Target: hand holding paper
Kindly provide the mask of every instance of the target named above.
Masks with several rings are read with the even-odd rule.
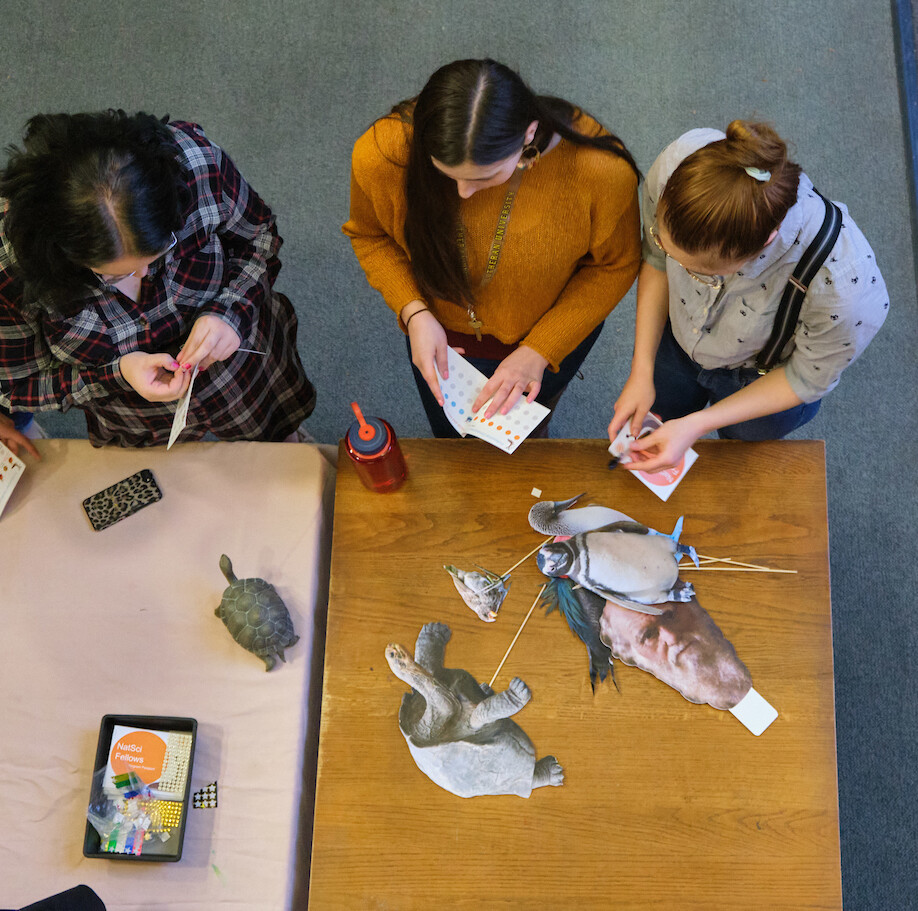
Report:
[[[167,353],[153,354],[136,351],[121,356],[119,363],[121,373],[126,382],[140,395],[149,402],[166,402],[178,400],[187,390],[188,374],[179,365],[173,357]]]
[[[175,359],[187,370],[192,365],[204,370],[215,362],[226,360],[241,346],[240,336],[231,325],[215,314],[204,314],[195,321],[188,338]]]
[[[0,442],[10,449],[14,455],[18,455],[19,447],[22,446],[29,454],[38,459],[42,458],[37,449],[29,438],[16,429],[13,420],[4,414],[0,414]]]
[[[532,349],[524,345],[521,345],[502,361],[491,378],[486,383],[473,404],[473,411],[479,411],[489,400],[484,417],[489,419],[499,412],[502,416],[508,414],[521,396],[525,393],[527,402],[532,404],[540,391],[543,375],[548,364],[547,360]]]
[[[643,434],[631,444],[630,450],[633,460],[641,465],[641,471],[656,472],[677,467],[698,437],[689,423],[683,418],[667,421],[648,434]]]
[[[25,469],[25,463],[0,441],[0,515],[3,510],[22,474]]]
[[[474,405],[487,384],[487,378],[450,347],[447,352],[448,364],[448,378],[439,377],[444,400],[444,411],[449,421],[461,436],[472,434],[507,452],[513,452],[520,444],[542,421],[549,413],[549,409],[537,402],[519,401],[505,415],[493,414],[490,418],[486,416],[490,410],[486,401],[482,406],[485,410],[475,409]]]
[[[643,421],[642,428],[636,439],[631,433],[631,426],[627,423],[621,429],[609,448],[609,452],[618,460],[618,464],[631,470],[637,478],[662,499],[666,501],[697,458],[697,454],[694,449],[686,448],[674,464],[664,462],[665,468],[655,468],[662,461],[655,458],[649,458],[646,451],[648,444],[661,430],[676,422],[668,422],[664,425],[653,413],[647,413]]]

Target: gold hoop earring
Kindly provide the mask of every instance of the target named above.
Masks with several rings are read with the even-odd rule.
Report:
[[[533,143],[528,143],[522,150],[520,158],[516,168],[521,170],[532,167],[540,158],[541,153],[538,147]]]

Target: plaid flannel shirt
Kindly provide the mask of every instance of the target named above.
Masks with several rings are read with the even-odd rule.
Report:
[[[178,353],[198,316],[215,313],[237,331],[244,347],[267,352],[265,356],[237,353],[202,372],[196,381],[183,440],[199,439],[209,430],[222,439],[284,439],[312,410],[315,392],[305,375],[296,350],[296,317],[286,298],[271,291],[280,266],[277,254],[281,244],[272,212],[246,182],[227,155],[207,139],[199,125],[175,121],[170,125],[192,198],[174,248],[150,268],[136,302],[113,287],[102,284],[84,293],[80,312],[64,318],[42,302],[23,303],[23,285],[0,217],[0,405],[15,411],[38,411],[78,407],[85,411],[93,444],[152,445],[167,441],[177,403],[149,403],[131,388],[119,371],[119,357],[133,351]]]

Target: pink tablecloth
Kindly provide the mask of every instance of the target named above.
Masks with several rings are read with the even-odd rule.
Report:
[[[17,907],[82,882],[92,886],[110,909],[213,911],[225,904],[241,909],[285,909],[300,904],[305,867],[298,835],[309,834],[321,650],[335,471],[316,447],[303,444],[207,443],[178,445],[171,450],[93,450],[85,440],[40,441],[43,461],[28,460],[28,468],[0,520],[0,681],[0,907]],[[105,713],[192,716],[199,722],[192,789],[218,780],[219,806],[214,810],[189,809],[183,859],[177,863],[132,863],[82,858],[85,813],[99,724]],[[214,612],[226,583],[217,565],[222,552],[231,556],[238,577],[261,576],[273,583],[288,605],[300,640],[273,671],[234,642]],[[82,499],[143,468],[151,468],[164,495],[162,500],[101,533],[92,530],[81,507]]]

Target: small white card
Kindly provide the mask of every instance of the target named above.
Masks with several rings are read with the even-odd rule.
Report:
[[[185,394],[178,401],[169,440],[167,446],[167,451],[173,445],[187,424],[187,415],[189,408],[194,383],[200,368],[196,365],[192,372],[190,382]]]
[[[24,462],[15,455],[7,446],[0,442],[0,513],[1,515],[14,489],[26,467]]]
[[[636,470],[631,472],[663,501],[668,499],[697,458],[697,453],[690,447],[685,453],[679,464],[671,468],[651,473]],[[627,464],[633,461],[630,452],[630,444],[635,438],[630,432],[630,421],[619,432],[616,438],[609,447],[610,454],[617,457],[622,464]],[[648,412],[643,420],[641,430],[637,438],[644,437],[663,424],[654,414]]]
[[[766,701],[755,689],[751,688],[744,698],[735,706],[729,710],[742,724],[756,736],[760,736],[778,716],[777,710]]]
[[[522,396],[506,415],[496,414],[486,420],[484,416],[490,400],[482,406],[477,414],[472,411],[472,406],[488,378],[452,349],[448,347],[448,380],[440,379],[440,385],[444,398],[444,411],[449,421],[462,437],[471,434],[509,453],[513,452],[544,419],[551,412],[548,408],[536,402],[529,404]]]

